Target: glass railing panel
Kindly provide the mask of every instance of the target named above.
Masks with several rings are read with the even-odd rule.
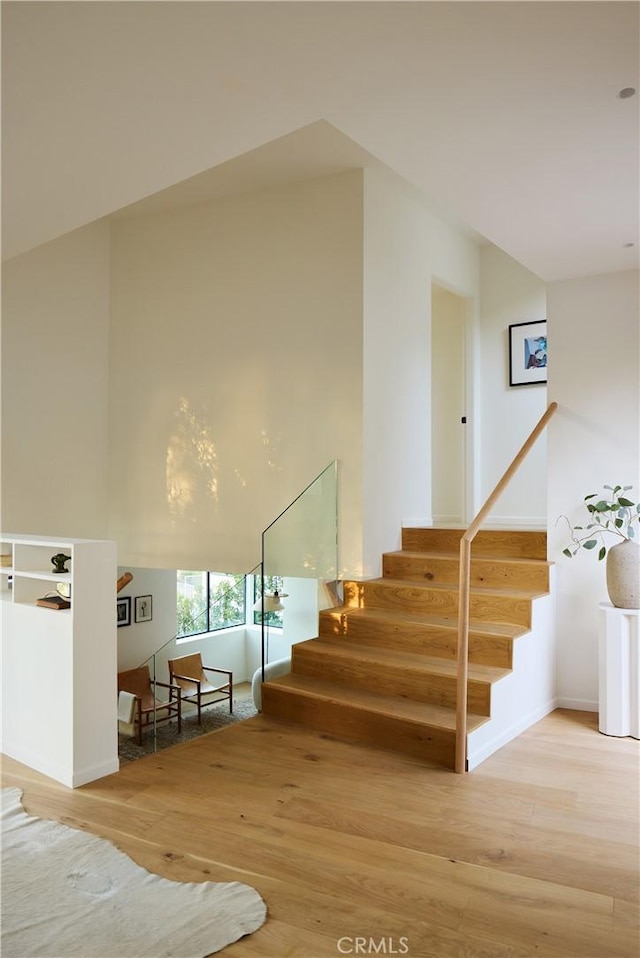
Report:
[[[321,583],[334,582],[338,576],[338,461],[334,461],[321,472],[284,511],[271,523],[262,535],[263,577],[264,589],[261,610],[264,614],[262,629],[262,666],[264,679],[286,672],[281,653],[273,653],[273,646],[278,649],[282,643],[269,643],[269,630],[284,625],[286,630],[286,596],[283,592],[284,580],[314,579],[318,587],[313,591],[315,609],[317,605],[317,593]]]
[[[263,533],[263,572],[265,576],[312,578],[331,582],[337,578],[338,562],[338,485],[337,460],[324,469]]]

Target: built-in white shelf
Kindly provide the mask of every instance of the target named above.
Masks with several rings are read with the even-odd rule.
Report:
[[[0,610],[2,618],[2,694],[3,752],[72,788],[118,770],[116,681],[117,659],[116,594],[117,564],[115,542],[105,540],[61,539],[24,535],[1,534],[0,553],[11,556],[11,565],[0,566]],[[36,601],[48,594],[58,594],[56,586],[63,583],[70,592],[70,609],[55,609],[38,606]],[[56,572],[51,557],[61,552],[69,556],[66,573]]]
[[[56,594],[58,584],[70,584],[74,578],[70,564],[73,558],[74,546],[70,543],[62,543],[52,540],[42,541],[32,537],[12,540],[3,539],[0,545],[0,554],[11,556],[11,565],[0,567],[0,593],[3,600],[18,603],[35,605],[38,599],[49,593]],[[70,557],[66,564],[69,571],[65,573],[57,572],[50,558],[60,552]],[[49,612],[64,611],[48,609]]]
[[[13,595],[12,591],[14,570],[13,567],[13,543],[5,541],[0,541],[0,555],[2,558],[2,564],[0,564],[0,601],[13,601]]]
[[[13,574],[20,577],[41,579],[49,581],[62,582],[71,582],[71,576],[65,576],[59,573],[50,573],[44,570],[27,571],[18,569],[14,569]]]

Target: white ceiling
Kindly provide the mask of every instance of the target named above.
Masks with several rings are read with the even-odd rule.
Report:
[[[620,88],[640,86],[637,2],[307,2],[132,2],[3,2],[2,34],[3,256],[7,258],[220,165],[222,170],[181,186],[170,201],[192,202],[202,188],[219,193],[347,167],[366,151],[419,187],[433,206],[490,240],[547,280],[637,267],[639,236],[639,97],[618,98]],[[333,126],[354,142],[351,149],[330,131]],[[291,148],[256,150],[274,139]],[[308,126],[315,135],[286,136]],[[251,158],[228,162],[251,151]]]

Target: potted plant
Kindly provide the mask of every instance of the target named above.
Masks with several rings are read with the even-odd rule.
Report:
[[[597,554],[600,561],[606,557],[606,578],[609,597],[614,607],[632,609],[640,608],[640,546],[635,540],[640,521],[640,504],[633,501],[627,495],[633,487],[617,485],[613,487],[605,484],[603,496],[596,493],[585,496],[584,501],[588,515],[586,525],[572,525],[566,516],[559,517],[567,521],[571,534],[571,543],[562,551],[565,556],[572,558],[582,549],[590,551],[600,547]],[[610,544],[610,535],[619,541]]]

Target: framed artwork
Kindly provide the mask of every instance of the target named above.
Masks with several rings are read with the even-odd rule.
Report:
[[[139,596],[135,598],[135,622],[137,623],[151,621],[152,617],[152,595],[146,595],[144,596]]]
[[[509,386],[519,386],[531,384],[543,384],[547,382],[547,366],[548,358],[547,335],[547,325],[546,320],[526,323],[513,324],[509,326]]]
[[[131,625],[131,597],[116,598],[117,618],[117,627],[127,626]]]

